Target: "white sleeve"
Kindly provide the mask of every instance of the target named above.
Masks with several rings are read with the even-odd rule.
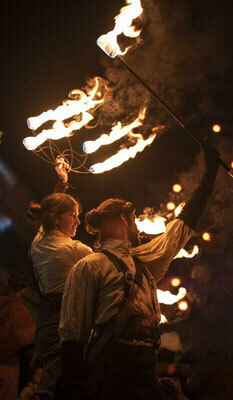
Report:
[[[159,281],[163,276],[167,270],[171,262],[179,251],[187,242],[193,234],[193,230],[184,223],[184,221],[176,219],[169,223],[166,227],[165,233],[145,244],[132,249],[131,254],[139,259],[145,263],[154,277],[156,281]]]

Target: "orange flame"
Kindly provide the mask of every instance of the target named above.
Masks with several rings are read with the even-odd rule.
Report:
[[[98,90],[99,88],[100,78],[96,77],[94,80],[94,87],[86,93],[81,90],[76,89],[71,91],[69,95],[71,98],[78,97],[80,98],[77,100],[66,100],[63,105],[59,106],[54,110],[49,110],[38,116],[29,118],[27,121],[29,129],[37,130],[41,125],[50,120],[55,120],[52,128],[43,130],[41,133],[34,137],[28,137],[23,140],[23,143],[28,150],[34,150],[48,139],[55,139],[55,140],[72,135],[72,131],[80,129],[92,120],[93,116],[86,111],[88,111],[95,108],[104,102],[104,95],[103,98]],[[79,121],[72,121],[68,126],[62,121],[74,116],[79,116]]]
[[[182,301],[178,303],[178,308],[182,311],[186,311],[188,308],[188,303],[186,301]]]
[[[168,321],[164,315],[162,314],[161,313],[161,318],[160,323],[167,323]]]
[[[107,159],[104,162],[95,164],[90,167],[90,170],[93,174],[102,173],[106,171],[110,170],[119,166],[130,159],[131,158],[135,158],[135,157],[138,152],[142,152],[145,148],[146,147],[152,143],[156,136],[156,134],[151,135],[148,139],[144,140],[141,134],[132,134],[131,132],[130,136],[133,137],[138,138],[137,143],[133,146],[129,148],[125,148],[121,149],[118,153]]]
[[[177,302],[186,296],[187,292],[185,288],[181,287],[179,290],[177,295],[173,295],[170,291],[163,291],[159,289],[157,289],[157,295],[159,303],[162,303],[167,305],[171,305]]]
[[[140,232],[144,232],[147,234],[159,234],[165,232],[165,223],[166,219],[164,217],[156,216],[151,220],[147,218],[146,218],[143,220],[141,220],[137,218],[135,220],[137,227]]]
[[[97,139],[93,141],[87,141],[83,143],[83,150],[84,152],[89,154],[94,152],[98,150],[101,146],[106,145],[108,145],[118,140],[128,134],[132,133],[132,130],[140,126],[142,126],[142,121],[144,120],[145,116],[146,108],[144,108],[139,114],[137,118],[130,124],[123,127],[121,122],[119,122],[114,126],[113,127],[109,135],[105,134],[103,134]]]
[[[191,253],[187,252],[185,249],[181,249],[175,257],[174,259],[179,258],[192,258],[199,253],[199,247],[196,245],[195,244]]]
[[[123,34],[128,37],[135,37],[140,36],[141,30],[135,30],[135,27],[131,26],[134,19],[140,16],[143,11],[140,0],[127,0],[127,5],[120,10],[120,14],[115,17],[115,26],[113,30],[99,37],[97,41],[98,46],[109,56],[112,58],[116,57],[118,55],[123,55],[127,53],[131,46],[127,47],[123,52],[120,49],[117,39],[118,35]]]
[[[179,206],[175,208],[174,213],[175,217],[177,217],[181,212],[185,204],[185,202],[181,202],[183,203],[179,204]]]

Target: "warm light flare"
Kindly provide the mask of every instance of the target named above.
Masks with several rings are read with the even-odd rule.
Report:
[[[179,310],[184,311],[186,311],[188,308],[188,303],[185,301],[180,301],[178,304],[178,306]]]
[[[93,141],[87,141],[83,143],[83,150],[84,152],[89,154],[94,152],[98,150],[101,146],[111,144],[116,141],[128,134],[132,133],[133,129],[138,128],[136,127],[142,126],[142,122],[145,117],[146,108],[144,108],[139,114],[137,118],[130,124],[123,127],[121,122],[119,122],[114,126],[113,127],[109,135],[105,134],[103,134],[97,139]]]
[[[211,237],[210,233],[206,232],[205,231],[202,235],[202,239],[205,241],[211,241]]]
[[[170,291],[163,291],[159,289],[157,289],[157,292],[158,302],[161,303],[168,305],[171,305],[177,302],[186,296],[187,292],[185,288],[181,287],[179,290],[177,295],[173,295]]]
[[[93,174],[102,173],[106,171],[110,170],[119,166],[130,159],[130,158],[134,158],[138,152],[142,152],[145,148],[146,147],[152,143],[156,136],[156,134],[150,136],[148,139],[144,140],[142,136],[138,134],[137,135],[131,134],[131,136],[136,137],[138,137],[137,142],[135,145],[129,148],[125,148],[121,149],[118,153],[107,159],[104,162],[95,164],[94,165],[90,167],[90,170]]]
[[[164,315],[162,314],[161,313],[161,318],[160,323],[167,323],[168,321]]]
[[[182,186],[179,184],[174,184],[172,188],[173,192],[176,193],[180,193],[182,189]]]
[[[231,169],[233,169],[233,160],[231,163]]]
[[[139,231],[141,232],[145,232],[147,234],[159,234],[165,232],[166,226],[165,228],[165,223],[166,219],[164,217],[156,216],[154,218],[150,220],[151,219],[146,218],[143,220],[136,218],[135,221]]]
[[[174,259],[179,258],[192,258],[199,253],[199,249],[197,245],[195,245],[191,253],[187,252],[185,249],[181,249],[175,257]]]
[[[115,26],[113,30],[99,37],[97,41],[98,46],[109,56],[112,58],[116,57],[118,55],[123,55],[127,53],[131,46],[128,47],[122,52],[117,41],[118,35],[123,34],[128,37],[136,37],[140,35],[141,30],[136,30],[132,25],[133,20],[139,17],[143,11],[140,0],[127,0],[127,5],[120,10],[120,14],[115,17]]]
[[[172,278],[171,281],[171,285],[175,287],[179,286],[181,283],[181,279],[179,278]]]
[[[185,204],[185,202],[182,202],[179,206],[175,208],[174,213],[174,214],[177,219],[178,216],[181,212]]]
[[[221,126],[217,124],[215,124],[215,126],[214,124],[212,128],[213,132],[218,133],[222,132],[221,131]]]
[[[167,208],[167,210],[172,211],[175,209],[175,204],[172,202],[168,202],[166,206]]]

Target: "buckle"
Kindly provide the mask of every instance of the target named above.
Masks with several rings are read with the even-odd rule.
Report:
[[[133,279],[133,275],[130,271],[126,271],[128,272],[125,272],[125,280],[128,284],[132,283]]]

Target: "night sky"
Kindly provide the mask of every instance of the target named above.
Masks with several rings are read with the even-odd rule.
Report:
[[[81,144],[87,136],[94,137],[109,126],[110,119],[128,121],[137,116],[139,107],[147,100],[149,105],[147,127],[165,123],[164,133],[147,149],[118,168],[100,175],[88,175],[70,174],[69,179],[79,196],[86,211],[105,198],[119,196],[134,202],[140,213],[145,206],[159,207],[168,197],[169,192],[181,173],[191,168],[199,151],[198,145],[156,104],[148,100],[148,96],[127,72],[122,70],[118,62],[107,57],[96,44],[96,38],[113,28],[113,18],[124,4],[121,0],[114,1],[94,0],[90,1],[56,0],[40,1],[2,0],[0,5],[2,18],[1,29],[2,50],[1,65],[2,69],[1,120],[2,142],[0,146],[0,155],[37,200],[51,191],[57,177],[52,166],[46,163],[24,148],[22,139],[31,134],[26,123],[27,118],[60,105],[67,97],[70,90],[85,87],[88,78],[98,75],[104,77],[115,91],[110,104],[104,105],[99,128],[95,130],[78,132],[71,140],[74,150],[81,151]],[[231,131],[232,127],[232,25],[229,1],[199,1],[175,0],[159,1],[145,0],[142,36],[143,42],[125,58],[187,124],[200,137],[210,136],[218,148],[223,141],[228,149],[232,145]],[[105,150],[92,156],[90,165],[104,159]],[[221,123],[222,135],[213,135],[211,128],[214,123]],[[113,146],[105,154],[112,154]],[[226,161],[230,160],[228,153]]]

